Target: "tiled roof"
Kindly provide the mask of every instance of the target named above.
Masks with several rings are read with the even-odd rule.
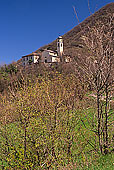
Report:
[[[34,52],[25,56],[22,56],[22,58],[30,56],[39,56],[39,54]]]

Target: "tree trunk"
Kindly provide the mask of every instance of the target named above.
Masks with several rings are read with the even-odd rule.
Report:
[[[105,111],[105,139],[104,152],[106,155],[108,152],[108,110],[107,112],[108,106],[108,85],[106,84],[105,92],[106,94],[106,98]]]
[[[97,107],[98,121],[98,133],[99,143],[100,151],[102,154],[102,150],[101,137],[101,119],[100,106],[100,95],[98,89],[97,92]]]

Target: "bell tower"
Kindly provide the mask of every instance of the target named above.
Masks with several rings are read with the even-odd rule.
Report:
[[[59,55],[62,59],[63,51],[63,40],[62,36],[59,36],[57,40],[57,47],[58,57]]]

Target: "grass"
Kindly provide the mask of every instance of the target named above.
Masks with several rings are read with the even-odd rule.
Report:
[[[100,170],[113,170],[114,168],[114,153],[110,153],[106,155],[100,155],[99,159],[96,161],[96,164],[93,164],[91,168],[92,169],[97,170],[95,169]]]
[[[110,170],[114,169],[114,153],[111,153],[106,155],[102,155],[94,150],[94,148],[87,142],[88,138],[90,142],[93,143],[95,142],[95,137],[93,132],[91,132],[91,126],[90,122],[92,121],[93,116],[95,112],[95,109],[90,107],[88,109],[84,109],[84,110],[74,114],[79,117],[78,122],[79,120],[79,124],[74,128],[75,135],[74,143],[73,141],[71,150],[72,156],[70,157],[70,161],[69,165],[67,160],[66,162],[64,157],[63,160],[65,161],[63,165],[58,168],[61,169],[62,169],[66,167],[66,170],[69,169],[86,170],[86,169],[93,170]],[[23,129],[18,130],[19,126],[18,123],[10,123],[12,124],[8,124],[6,128],[8,131],[8,137],[13,139],[10,141],[13,142],[13,143],[19,151],[19,144],[22,137],[23,139]],[[1,167],[4,166],[4,170],[8,166],[7,162],[3,161],[0,161],[0,165]],[[6,140],[2,136],[0,139],[0,143],[1,143]],[[52,165],[53,168],[49,168],[52,169],[56,169],[56,165]],[[29,127],[29,131],[31,131],[33,127]],[[84,124],[83,124],[81,120],[80,122],[81,118],[84,122]],[[3,155],[2,156],[1,154],[0,159],[2,159]],[[87,128],[86,129],[84,125],[85,124]],[[63,144],[65,140],[63,138]],[[14,161],[13,166],[15,163]],[[75,117],[76,116],[72,117],[75,118]]]

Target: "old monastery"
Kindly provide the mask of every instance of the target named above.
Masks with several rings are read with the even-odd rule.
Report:
[[[71,59],[70,56],[65,55],[64,53],[63,46],[64,46],[63,44],[63,40],[62,36],[59,36],[57,39],[57,49],[56,51],[45,49],[42,51],[41,57],[37,52],[34,52],[28,55],[22,57],[22,65],[25,66],[32,63],[44,63],[49,64],[62,62],[64,59],[64,62],[70,62]]]

